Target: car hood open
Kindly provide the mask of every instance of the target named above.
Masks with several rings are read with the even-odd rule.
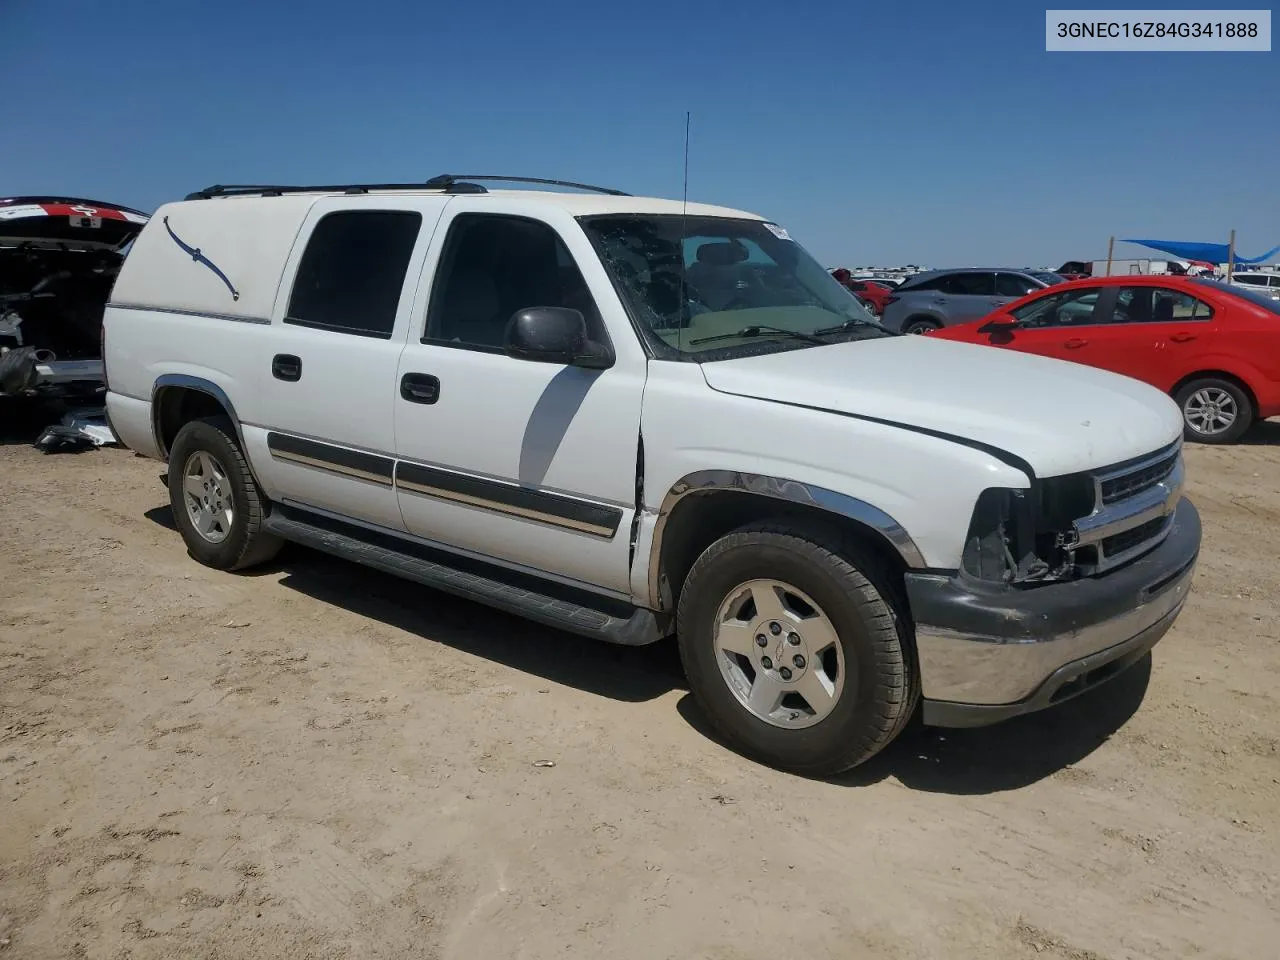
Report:
[[[998,449],[1027,463],[1039,477],[1055,476],[1113,464],[1145,454],[1178,440],[1184,424],[1176,404],[1157,389],[1130,378],[1073,363],[927,337],[905,336],[858,341],[701,364],[708,385],[717,391],[879,421]]]
[[[25,246],[49,249],[80,250],[121,250],[139,233],[150,217],[145,213],[122,206],[77,198],[40,196],[0,198],[0,246],[12,247]]]

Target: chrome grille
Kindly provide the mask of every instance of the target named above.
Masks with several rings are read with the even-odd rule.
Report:
[[[1175,450],[1154,461],[1141,464],[1129,472],[1105,475],[1099,478],[1099,484],[1101,500],[1104,505],[1111,504],[1146,490],[1168,477],[1177,464],[1181,450]]]
[[[1100,573],[1133,559],[1158,545],[1169,532],[1175,507],[1180,498],[1184,479],[1181,442],[1149,456],[1094,473],[1095,505],[1091,513],[1074,524],[1073,539],[1081,572],[1087,574]]]

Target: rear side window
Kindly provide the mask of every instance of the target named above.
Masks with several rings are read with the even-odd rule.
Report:
[[[413,211],[360,211],[329,213],[317,223],[301,259],[284,322],[355,335],[390,339],[408,264],[421,224],[421,215]]]
[[[1136,287],[1121,287],[1117,294],[1116,302],[1110,322],[1123,323],[1177,322],[1210,319],[1213,313],[1212,309],[1208,304],[1180,291],[1162,287],[1140,286]]]
[[[967,295],[990,296],[995,295],[995,277],[994,273],[978,272],[952,274],[945,278],[939,286],[944,292],[955,295]]]

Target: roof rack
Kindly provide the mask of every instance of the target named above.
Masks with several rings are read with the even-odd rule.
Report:
[[[584,190],[614,196],[629,196],[625,191],[562,180],[511,176],[442,174],[431,178],[425,182],[311,185],[217,184],[188,194],[186,200],[210,199],[217,197],[254,195],[271,196],[299,193],[341,193],[351,195],[368,193],[372,191],[410,190],[440,190],[447,193],[487,193],[486,187],[470,181],[481,180],[559,186]]]
[[[427,180],[427,186],[447,189],[456,185],[461,186],[467,181],[479,180],[518,183],[559,186],[572,188],[614,196],[629,196],[630,194],[620,190],[565,180],[512,176],[490,175],[463,175],[443,174]]]

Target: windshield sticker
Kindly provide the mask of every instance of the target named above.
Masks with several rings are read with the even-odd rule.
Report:
[[[788,241],[793,240],[785,229],[774,223],[768,222],[764,222],[764,227],[778,239]]]

